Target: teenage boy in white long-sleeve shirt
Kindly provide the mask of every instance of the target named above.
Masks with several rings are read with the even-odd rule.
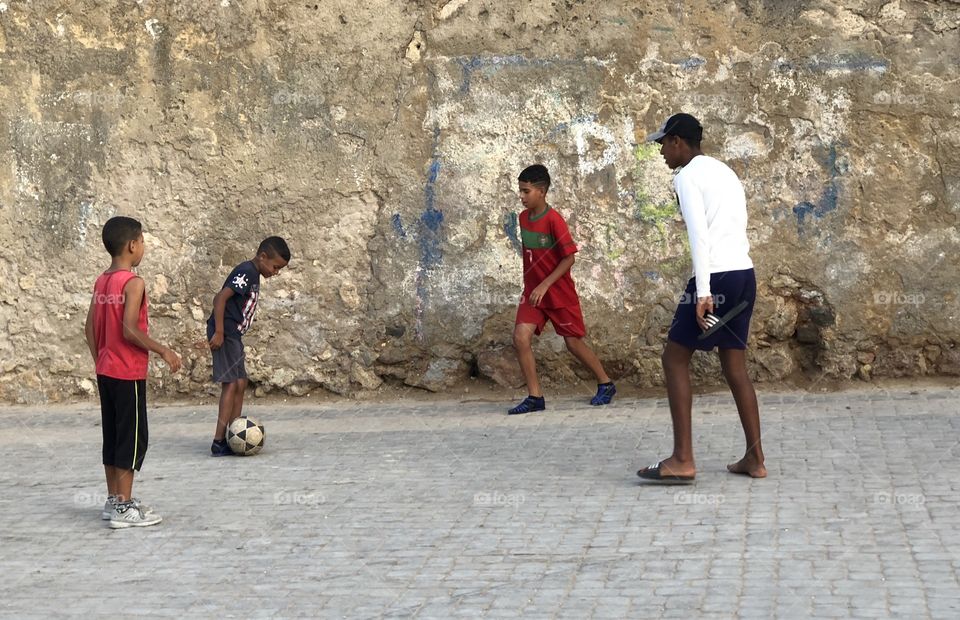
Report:
[[[678,306],[662,357],[674,432],[674,450],[670,457],[637,473],[641,478],[662,483],[686,484],[694,480],[696,472],[692,446],[691,425],[692,394],[688,366],[694,351],[718,349],[724,375],[734,397],[746,439],[746,452],[741,460],[726,467],[730,472],[761,478],[766,476],[762,449],[757,397],[747,372],[745,350],[756,291],[756,282],[746,233],[747,213],[743,187],[735,173],[722,162],[703,154],[701,148],[702,126],[692,115],[680,113],[670,117],[658,131],[646,138],[661,144],[661,154],[670,169],[681,169],[674,178],[674,185],[689,235],[694,272]],[[709,332],[714,314],[730,319]]]

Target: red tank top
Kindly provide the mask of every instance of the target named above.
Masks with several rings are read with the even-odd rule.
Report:
[[[128,342],[123,336],[124,287],[136,274],[126,270],[104,273],[99,276],[94,286],[93,315],[94,336],[98,354],[96,365],[96,374],[123,380],[137,380],[146,379],[149,354],[148,350]],[[145,291],[139,313],[138,326],[142,331],[147,332],[148,326],[147,299]]]

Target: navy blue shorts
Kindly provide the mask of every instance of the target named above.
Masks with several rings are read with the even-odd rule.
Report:
[[[756,296],[756,282],[754,268],[743,270],[713,273],[710,279],[710,289],[714,299],[714,314],[720,318],[729,310],[744,300],[748,301],[749,306],[730,322],[707,339],[699,340],[699,335],[703,333],[696,320],[696,306],[697,300],[695,278],[690,279],[677,307],[668,335],[668,339],[688,348],[709,351],[715,348],[728,349],[746,349],[750,323]]]

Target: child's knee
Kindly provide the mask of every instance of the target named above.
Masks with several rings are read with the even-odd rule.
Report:
[[[685,368],[688,362],[684,359],[680,359],[675,353],[671,352],[669,348],[666,348],[661,355],[661,363],[664,370],[668,372]]]
[[[564,337],[565,344],[568,350],[572,352],[577,349],[581,348],[583,344],[583,339],[579,337],[569,336]]]
[[[514,331],[513,336],[513,343],[515,348],[520,349],[528,349],[532,347],[532,339],[533,333],[518,326]]]

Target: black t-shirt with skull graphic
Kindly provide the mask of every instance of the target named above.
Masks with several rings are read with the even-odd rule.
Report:
[[[234,293],[226,302],[224,317],[224,337],[239,339],[249,328],[253,320],[259,298],[260,274],[252,261],[247,261],[235,267],[226,279],[222,288],[230,288]],[[207,339],[212,338],[215,331],[215,321],[212,311],[207,323]]]

